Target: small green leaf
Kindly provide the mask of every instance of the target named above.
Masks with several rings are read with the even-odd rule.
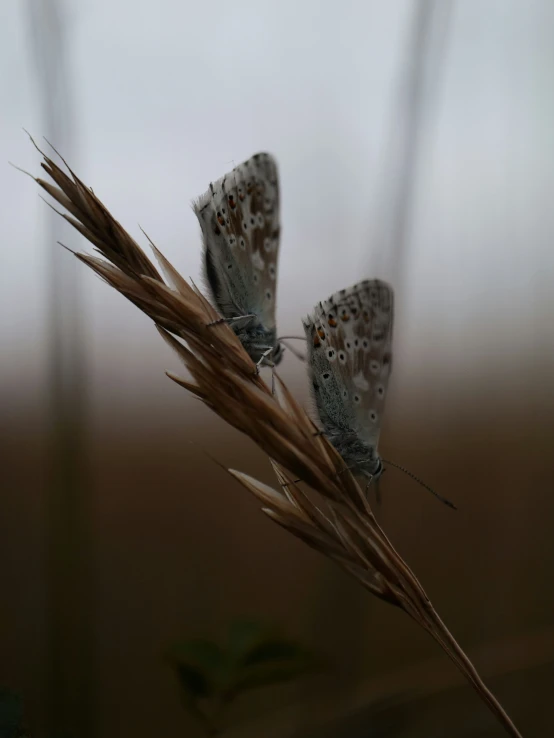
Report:
[[[230,691],[235,694],[248,689],[286,682],[313,672],[322,668],[323,664],[322,660],[317,658],[314,653],[300,645],[287,640],[273,637],[257,645],[244,655],[243,659],[237,664],[230,687]]]
[[[291,681],[315,670],[314,664],[310,664],[297,662],[280,662],[282,663],[262,664],[243,668],[235,677],[234,681],[231,687],[233,693],[235,694],[249,689],[263,687]]]
[[[230,625],[227,651],[210,640],[198,639],[178,644],[171,649],[170,658],[180,680],[188,710],[204,715],[207,721],[214,711],[219,712],[245,690],[287,682],[322,668],[322,663],[312,651],[280,635],[277,629],[255,620],[240,619]]]
[[[191,697],[195,699],[208,698],[217,693],[221,686],[222,681],[226,678],[228,667],[228,661],[227,656],[220,646],[214,642],[204,639],[197,639],[174,645],[170,650],[169,658],[177,673],[183,690]]]

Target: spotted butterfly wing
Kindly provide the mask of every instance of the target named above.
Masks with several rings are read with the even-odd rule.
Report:
[[[271,361],[276,364],[281,360],[282,350],[276,338],[276,285],[280,235],[278,174],[275,159],[267,153],[259,153],[238,166],[215,183],[192,205],[201,225],[204,248],[204,272],[212,298],[223,318],[227,319],[253,360],[257,362],[269,351]]]
[[[379,280],[367,280],[332,295],[328,300],[316,306],[304,324],[308,345],[308,366],[317,412],[326,435],[352,470],[370,477],[378,477],[383,470],[377,448],[391,364],[393,316],[393,293],[391,287]]]

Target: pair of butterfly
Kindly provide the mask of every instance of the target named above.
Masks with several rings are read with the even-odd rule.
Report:
[[[334,294],[326,301],[318,304],[304,322],[308,351],[307,363],[315,402],[323,432],[339,453],[349,468],[371,481],[379,478],[384,469],[377,448],[390,370],[393,318],[393,293],[390,286],[380,280],[366,280]],[[268,153],[258,153],[213,184],[192,206],[201,224],[204,248],[204,271],[210,294],[224,321],[228,322],[255,363],[275,365],[282,360],[283,348],[277,335],[275,314],[277,267],[280,234],[278,173],[275,160]]]

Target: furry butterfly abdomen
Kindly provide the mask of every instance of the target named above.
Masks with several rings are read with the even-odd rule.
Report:
[[[353,472],[376,478],[382,473],[382,465],[377,447],[392,358],[393,298],[392,287],[378,280],[367,280],[334,294],[328,300],[318,305],[304,323],[308,347],[308,365],[313,395],[323,431]]]
[[[204,274],[213,300],[222,317],[227,319],[253,361],[258,362],[265,353],[274,365],[281,360],[282,350],[277,340],[275,312],[276,304],[276,287],[280,232],[279,209],[279,188],[277,166],[272,156],[266,153],[259,153],[238,166],[215,183],[192,205],[202,228],[204,251]]]

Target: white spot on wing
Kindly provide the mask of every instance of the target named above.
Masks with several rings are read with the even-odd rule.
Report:
[[[252,263],[254,267],[255,268],[259,270],[263,270],[265,266],[265,262],[261,256],[261,254],[257,251],[253,253],[252,258]]]
[[[363,391],[367,391],[369,388],[369,384],[365,378],[362,371],[359,371],[352,379],[354,384],[359,390]]]

